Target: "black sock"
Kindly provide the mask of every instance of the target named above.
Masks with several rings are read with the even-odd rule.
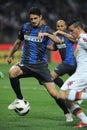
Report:
[[[64,114],[70,113],[69,112],[67,108],[64,100],[62,99],[57,99],[56,102],[59,107],[63,110]]]
[[[55,79],[54,80],[54,81],[56,84],[57,85],[61,88],[61,87],[63,84],[64,83],[62,79],[58,77]]]
[[[64,114],[70,113],[69,112],[64,100],[62,99],[57,99],[56,102],[59,107],[63,110]],[[62,79],[58,77],[53,81],[58,85],[58,87],[62,88],[61,87],[63,84],[64,83]]]
[[[17,97],[17,98],[22,99],[23,99],[23,97],[20,89],[20,85],[19,78],[15,77],[17,78],[10,78],[10,82],[13,89]]]

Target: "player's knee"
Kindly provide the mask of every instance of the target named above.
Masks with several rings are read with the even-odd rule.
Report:
[[[14,71],[10,70],[9,71],[8,73],[10,78],[15,78],[15,74]]]
[[[9,76],[10,78],[14,78],[18,76],[23,74],[22,69],[21,71],[20,67],[16,66],[13,66],[9,71]]]
[[[9,76],[10,78],[14,78],[18,76],[18,72],[19,73],[17,68],[16,67],[12,67],[9,71]]]

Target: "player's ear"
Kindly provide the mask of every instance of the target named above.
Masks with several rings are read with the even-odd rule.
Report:
[[[67,27],[65,24],[65,29],[66,31]]]
[[[40,20],[42,20],[42,15],[40,15]]]
[[[77,29],[80,30],[82,29],[78,26]]]

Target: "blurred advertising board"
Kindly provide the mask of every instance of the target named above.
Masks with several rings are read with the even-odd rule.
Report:
[[[6,59],[9,53],[9,52],[11,49],[13,45],[14,44],[0,44],[0,64],[7,64],[7,63]],[[13,64],[19,61],[21,56],[21,48],[20,50],[16,52],[13,58],[12,64],[13,62]]]

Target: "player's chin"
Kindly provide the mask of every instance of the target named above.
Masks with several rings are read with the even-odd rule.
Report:
[[[37,27],[38,25],[39,24],[35,23],[34,22],[33,27]]]

